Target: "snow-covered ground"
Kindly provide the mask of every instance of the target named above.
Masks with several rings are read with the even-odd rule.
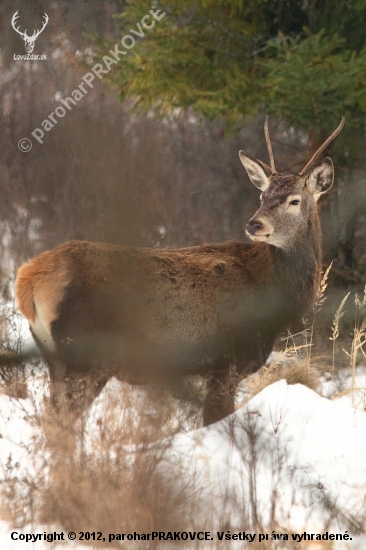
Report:
[[[283,379],[263,390],[233,415],[210,427],[173,436],[168,443],[161,466],[166,475],[179,476],[183,481],[194,475],[198,513],[192,529],[203,530],[207,510],[204,503],[210,502],[210,520],[215,529],[215,542],[202,542],[202,548],[217,544],[216,531],[227,530],[222,527],[228,521],[232,533],[240,533],[242,519],[257,513],[265,524],[274,512],[278,522],[287,528],[278,531],[291,537],[290,533],[338,533],[343,535],[347,531],[352,540],[332,543],[335,549],[360,549],[366,547],[366,539],[355,535],[347,522],[347,516],[361,520],[366,517],[366,413],[351,407],[349,399],[343,395],[333,400],[323,397],[301,385],[288,386]],[[34,413],[30,400],[17,401],[2,394],[0,398],[0,474],[4,479],[10,454],[13,464],[18,463],[18,470],[31,476],[34,468],[31,459],[32,439],[39,428],[28,419]],[[12,550],[27,547],[43,550],[50,547],[50,543],[38,541],[34,543],[11,539],[11,532],[43,533],[44,526],[35,526],[23,530],[14,528],[3,521],[0,525],[0,549]],[[93,422],[108,390],[108,385],[91,409],[89,425],[92,431]],[[70,541],[54,544],[54,548],[68,547],[79,550],[80,546]],[[143,452],[153,453],[161,447],[157,442]],[[245,548],[244,542],[232,541],[230,548]],[[277,544],[276,548],[285,548],[289,545],[284,541]],[[358,379],[363,383],[364,370],[359,370]],[[138,449],[131,446],[129,450],[132,457]],[[171,548],[165,542],[163,548]]]

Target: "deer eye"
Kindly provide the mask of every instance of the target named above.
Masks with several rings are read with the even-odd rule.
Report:
[[[296,199],[293,200],[289,202],[291,203],[288,204],[293,205],[298,205],[300,204],[300,200]]]

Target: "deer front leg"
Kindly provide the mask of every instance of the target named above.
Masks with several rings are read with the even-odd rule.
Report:
[[[207,383],[207,394],[204,402],[203,413],[203,425],[207,426],[220,420],[233,413],[235,409],[235,397],[238,380],[235,366],[232,364],[231,357],[227,356],[220,359],[213,370],[210,378]]]

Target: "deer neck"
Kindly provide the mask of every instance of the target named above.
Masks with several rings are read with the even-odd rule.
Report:
[[[275,268],[278,287],[289,293],[296,307],[301,307],[304,312],[312,306],[315,300],[320,282],[322,262],[321,261],[321,229],[318,215],[315,209],[313,216],[309,217],[307,226],[300,231],[295,242],[287,249],[271,247]]]

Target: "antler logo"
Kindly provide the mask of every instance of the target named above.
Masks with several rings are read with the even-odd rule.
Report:
[[[20,34],[25,43],[26,53],[32,53],[34,48],[35,42],[39,35],[44,29],[48,23],[49,19],[48,15],[45,12],[44,16],[43,27],[39,30],[34,30],[32,36],[27,36],[27,29],[22,33],[16,26],[16,21],[19,16],[19,11],[16,11],[12,18],[11,24],[13,28],[16,32]]]

